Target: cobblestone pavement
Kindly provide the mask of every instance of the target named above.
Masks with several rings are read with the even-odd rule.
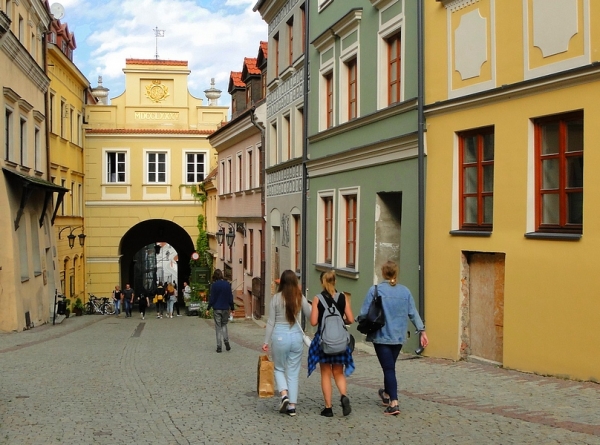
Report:
[[[216,354],[213,321],[187,316],[157,320],[150,313],[147,319],[100,316],[71,317],[60,324],[42,326],[22,333],[0,334],[0,444],[361,444],[391,442],[406,444],[600,444],[600,385],[563,380],[520,373],[483,365],[426,358],[404,359],[398,362],[401,414],[397,417],[385,416],[376,392],[382,382],[382,374],[371,348],[360,344],[355,353],[357,369],[347,382],[353,413],[343,418],[339,402],[334,405],[334,418],[321,418],[322,399],[318,372],[307,380],[305,359],[301,374],[298,415],[292,418],[277,413],[277,398],[261,399],[256,396],[256,364],[264,333],[264,324],[250,320],[235,321],[229,327],[232,351]]]

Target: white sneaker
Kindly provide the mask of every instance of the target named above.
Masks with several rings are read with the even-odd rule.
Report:
[[[144,318],[146,317],[142,316],[142,320],[146,319]]]
[[[177,317],[181,317],[182,315],[181,314],[177,314]]]

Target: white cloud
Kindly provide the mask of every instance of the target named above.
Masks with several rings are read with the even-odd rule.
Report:
[[[218,88],[224,91],[220,105],[229,100],[226,93],[230,71],[241,71],[244,57],[256,57],[260,40],[267,40],[267,26],[258,13],[251,12],[256,0],[107,0],[100,5],[94,0],[63,0],[66,12],[63,20],[75,34],[78,47],[75,52],[75,63],[95,86],[97,75],[103,75],[103,85],[111,90],[110,96],[114,97],[122,92],[124,87],[124,74],[125,58],[140,58],[153,59],[157,50],[160,59],[187,60],[192,73],[189,77],[190,91],[196,96],[203,96],[202,91],[210,86],[210,79],[214,77]],[[155,38],[154,27],[164,30],[164,37]]]

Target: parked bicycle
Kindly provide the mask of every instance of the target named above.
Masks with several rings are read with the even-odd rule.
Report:
[[[90,315],[94,314],[113,315],[115,312],[115,307],[113,302],[109,298],[105,297],[99,298],[94,295],[90,293],[89,296],[89,300],[85,306],[85,310],[86,314]]]

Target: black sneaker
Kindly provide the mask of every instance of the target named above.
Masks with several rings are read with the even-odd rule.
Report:
[[[348,397],[344,395],[342,395],[341,398],[341,405],[343,410],[343,414],[344,416],[348,416],[351,412],[352,410],[350,405],[350,401]]]
[[[287,409],[289,403],[289,399],[287,395],[281,398],[281,400],[279,408],[279,412],[281,413],[285,413]]]
[[[294,408],[290,408],[292,409],[287,409],[286,414],[287,412],[287,415],[291,416],[293,416],[291,417],[296,416],[296,409]]]
[[[222,349],[219,345],[216,350],[217,353],[221,353],[222,351]]]
[[[392,415],[396,416],[396,415],[400,414],[399,406],[397,405],[393,406],[389,405],[384,411],[384,414],[387,415]]]
[[[231,349],[230,345],[228,341],[223,342],[225,343],[225,345],[226,351],[230,351]]]
[[[320,415],[326,417],[333,417],[333,414],[332,407],[327,408],[327,407],[321,411]]]
[[[385,396],[385,390],[383,389],[379,389],[378,392],[379,396],[381,399],[382,400],[382,404],[386,406],[389,405],[390,401],[390,398]]]

